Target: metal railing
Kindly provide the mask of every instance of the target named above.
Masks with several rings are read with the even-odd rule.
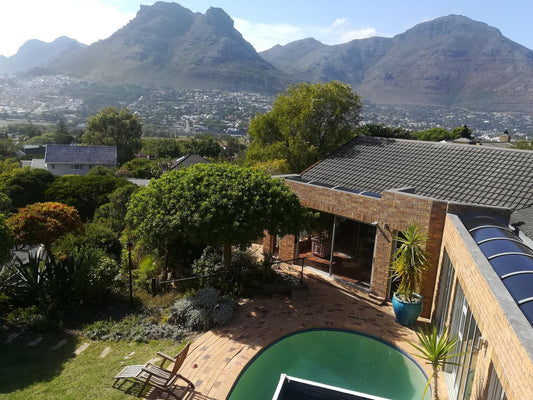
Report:
[[[238,270],[226,270],[203,275],[199,275],[181,278],[162,281],[157,282],[157,278],[152,278],[151,283],[151,290],[152,294],[156,294],[156,284],[162,285],[164,289],[168,284],[184,282],[200,279],[224,275],[236,272],[243,273],[256,270],[265,266],[263,265],[258,265],[251,268],[245,268]],[[286,260],[277,260],[272,263],[271,268],[275,269],[278,272],[284,273],[284,271],[279,268],[278,269],[274,268],[284,263],[288,264],[289,263],[300,262],[301,271],[300,272],[299,282],[303,287],[303,277],[304,273],[305,261],[306,257],[299,257],[294,259]]]

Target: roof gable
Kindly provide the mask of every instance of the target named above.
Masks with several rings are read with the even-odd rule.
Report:
[[[387,190],[413,186],[415,194],[448,201],[453,201],[519,209],[533,205],[533,151],[493,148],[480,146],[460,145],[363,136],[358,136],[324,160],[311,167],[301,174],[302,179],[355,190],[377,193]]]
[[[116,146],[85,146],[63,145],[57,145],[47,145],[45,157],[45,163],[64,164],[84,164],[107,165],[117,165],[117,151]]]

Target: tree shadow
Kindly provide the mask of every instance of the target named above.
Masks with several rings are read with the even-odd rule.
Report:
[[[0,343],[0,377],[0,393],[11,393],[36,383],[50,381],[62,371],[65,363],[74,356],[74,352],[77,342],[75,336],[53,333],[29,333],[20,336],[9,342],[4,337]],[[38,342],[30,345],[34,341]]]

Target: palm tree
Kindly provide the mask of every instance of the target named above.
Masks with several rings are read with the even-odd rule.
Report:
[[[401,235],[395,236],[395,239],[401,244],[392,265],[393,273],[392,278],[399,281],[397,293],[402,296],[405,301],[413,302],[415,296],[412,295],[420,288],[422,274],[428,266],[428,254],[424,247],[428,236],[414,224],[409,224],[407,230],[402,232]]]
[[[458,337],[448,337],[446,327],[443,332],[439,337],[436,326],[433,326],[432,330],[429,329],[425,330],[415,331],[420,343],[419,345],[407,342],[419,351],[418,357],[426,360],[426,363],[431,365],[432,369],[432,373],[427,383],[422,396],[422,400],[426,393],[431,380],[433,380],[432,393],[433,400],[438,400],[438,373],[445,363],[452,365],[461,365],[449,360],[464,354],[460,353],[451,354],[458,341]]]

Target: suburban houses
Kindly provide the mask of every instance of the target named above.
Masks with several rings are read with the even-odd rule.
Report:
[[[86,175],[93,167],[100,166],[108,168],[117,166],[117,151],[116,146],[86,146],[70,145],[48,144],[46,150],[44,159],[33,159],[31,163],[31,167],[45,169],[54,174],[60,176],[69,174],[80,175]]]

